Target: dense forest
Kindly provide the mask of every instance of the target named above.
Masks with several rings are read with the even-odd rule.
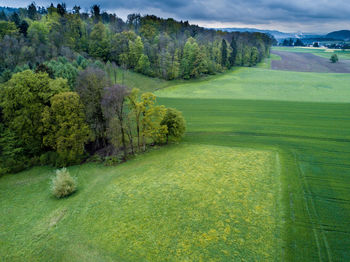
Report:
[[[267,56],[273,39],[269,35],[258,33],[230,33],[205,29],[187,22],[178,22],[172,19],[164,19],[148,15],[131,14],[125,22],[114,14],[101,11],[98,5],[92,6],[91,13],[80,12],[80,7],[75,6],[71,12],[67,10],[65,4],[60,4],[46,8],[32,4],[25,8],[15,9],[8,12],[0,11],[0,95],[0,173],[14,172],[36,164],[63,166],[80,162],[88,157],[97,154],[104,157],[116,156],[116,161],[125,161],[129,155],[146,150],[148,144],[165,143],[172,139],[180,139],[185,130],[185,122],[181,114],[177,110],[158,105],[153,94],[130,89],[117,83],[116,76],[118,67],[124,70],[132,70],[153,77],[157,77],[169,80],[181,78],[188,79],[224,71],[233,66],[253,66]]]
[[[72,12],[68,12],[64,4],[52,5],[47,9],[43,7],[37,8],[33,3],[27,8],[21,8],[17,11],[7,15],[4,11],[0,12],[0,72],[2,76],[2,81],[7,81],[12,72],[19,72],[25,68],[34,69],[39,65],[61,56],[66,57],[77,68],[77,58],[79,54],[85,58],[91,58],[114,62],[119,66],[128,69],[132,69],[143,74],[166,79],[187,78],[197,77],[203,74],[213,74],[235,65],[253,66],[268,54],[272,40],[269,35],[258,33],[243,33],[235,32],[231,33],[205,29],[187,22],[178,22],[172,19],[162,19],[155,16],[134,14],[129,15],[126,23],[115,15],[100,11],[100,6],[94,5],[91,9],[91,13],[80,13],[80,7],[75,6]]]

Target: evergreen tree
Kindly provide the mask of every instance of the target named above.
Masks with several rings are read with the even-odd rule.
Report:
[[[221,54],[221,65],[224,67],[228,66],[227,65],[227,44],[225,39],[222,39]]]
[[[235,40],[233,36],[232,39],[230,46],[231,48],[231,53],[229,58],[229,62],[231,67],[235,65],[237,53],[237,45]]]
[[[35,3],[31,3],[28,7],[28,9],[27,13],[29,18],[33,20],[36,20],[37,18],[37,11]]]
[[[10,17],[10,21],[14,22],[17,27],[19,27],[19,26],[21,22],[20,18],[16,12],[14,12]]]
[[[1,10],[0,15],[0,20],[7,21],[8,19],[5,12],[3,11],[5,10]]]
[[[19,28],[19,32],[25,36],[26,38],[27,36],[27,32],[29,27],[28,23],[24,20],[20,23]]]

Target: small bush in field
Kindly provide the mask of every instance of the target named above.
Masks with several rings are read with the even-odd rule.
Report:
[[[72,177],[70,176],[69,171],[65,168],[61,168],[63,169],[56,170],[56,175],[52,180],[51,190],[53,195],[58,198],[61,198],[66,197],[70,195],[76,191],[76,180]]]
[[[331,62],[333,63],[337,63],[339,60],[337,55],[335,54],[333,54],[330,59]]]

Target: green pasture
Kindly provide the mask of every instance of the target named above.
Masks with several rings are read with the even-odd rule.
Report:
[[[156,148],[125,163],[114,167],[106,167],[101,164],[87,164],[68,168],[78,181],[78,191],[68,199],[56,200],[49,193],[49,182],[54,173],[54,168],[39,167],[0,178],[0,261],[55,261],[350,261],[350,99],[349,74],[304,73],[269,70],[269,59],[258,68],[239,68],[223,74],[192,81],[165,82],[131,73],[123,80],[136,85],[143,91],[157,90],[158,103],[181,110],[187,122],[187,133],[182,143]]]
[[[238,68],[220,76],[211,78],[210,81],[183,82],[161,90],[156,92],[157,96],[173,98],[205,98],[228,99],[276,100],[299,101],[326,102],[350,102],[350,74],[331,74],[309,73],[271,70],[262,68]]]
[[[271,49],[273,50],[279,51],[298,52],[307,53],[311,53],[318,56],[329,59],[334,53],[337,54],[338,58],[342,60],[349,60],[350,58],[350,50],[344,50],[346,51],[340,50],[327,50],[323,48],[314,48],[294,47],[288,47],[276,46]]]
[[[117,72],[117,83],[125,85],[132,89],[133,88],[138,88],[142,90],[144,92],[152,92],[158,89],[164,88],[170,85],[172,85],[173,82],[157,78],[153,78],[142,75],[129,70],[124,70],[118,67]],[[115,75],[111,76],[111,81],[114,82],[114,76]]]
[[[188,131],[185,141],[192,143],[272,150],[279,152],[281,166],[282,190],[284,217],[278,222],[284,229],[282,236],[283,244],[281,257],[275,257],[275,261],[350,261],[350,229],[350,131],[350,104],[334,103],[315,103],[276,101],[235,100],[225,99],[198,99],[162,98],[159,102],[180,109],[184,114],[188,124]]]
[[[78,192],[68,199],[58,200],[49,195],[49,180],[54,174],[51,168],[35,168],[17,175],[9,175],[3,178],[0,186],[1,220],[0,247],[1,261],[46,261],[48,257],[52,261],[200,261],[251,260],[270,261],[280,256],[282,243],[279,224],[281,213],[279,160],[277,152],[264,150],[247,149],[222,146],[185,144],[170,146],[139,157],[115,168],[110,168],[95,164],[87,164],[70,168],[71,174],[77,177],[79,185]]]

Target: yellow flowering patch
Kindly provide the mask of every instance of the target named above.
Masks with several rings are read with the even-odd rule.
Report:
[[[124,259],[145,259],[151,261],[173,260],[178,261],[229,261],[233,259],[251,261],[271,261],[278,256],[280,246],[277,203],[279,183],[279,174],[276,163],[276,153],[272,152],[216,146],[200,145],[182,145],[139,158],[118,168],[118,172],[122,174],[111,181],[104,191],[106,202],[89,210],[92,220],[105,218],[102,232],[100,222],[95,230],[100,230],[101,237],[96,245],[110,253],[115,253]],[[100,214],[101,210],[108,210],[108,214]],[[90,228],[94,232],[94,222]]]

